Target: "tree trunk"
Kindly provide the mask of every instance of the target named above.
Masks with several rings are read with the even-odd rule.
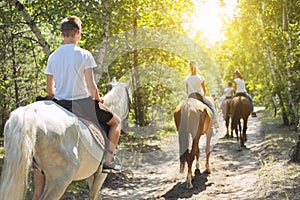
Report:
[[[20,12],[27,24],[35,35],[38,40],[39,43],[42,47],[44,51],[48,58],[51,53],[50,45],[47,42],[44,38],[39,29],[36,25],[36,24],[31,18],[27,11],[25,9],[23,5],[17,0],[9,0],[10,3],[14,5],[15,5],[16,9]]]
[[[99,53],[99,57],[97,61],[98,67],[95,72],[95,78],[97,85],[100,80],[100,79],[103,74],[105,82],[108,83],[110,80],[111,82],[108,70],[107,56],[107,52],[109,44],[109,41],[108,41],[110,33],[109,25],[110,19],[110,2],[106,0],[102,0],[102,9],[103,9],[102,13],[103,25],[103,32],[101,36],[101,41]],[[106,87],[106,92],[108,92],[108,87]]]
[[[282,115],[283,123],[286,127],[287,126],[289,125],[289,121],[286,109],[285,108],[283,99],[281,93],[279,93],[281,92],[277,93],[279,98],[279,102],[281,103],[279,103],[282,110]]]
[[[292,43],[292,34],[289,27],[289,15],[287,7],[290,3],[285,1],[287,0],[283,0],[282,6],[282,30],[283,44],[286,50],[287,57],[286,58],[286,64],[285,68],[288,79],[292,77],[292,74],[290,70],[294,67],[294,59]],[[291,85],[290,81],[287,81],[288,84],[286,88],[286,93],[289,101],[289,105],[291,105],[292,112],[294,116],[293,120],[296,120],[292,123],[296,124],[299,118],[295,100],[292,95],[289,88],[291,87]],[[287,33],[288,37],[285,36],[285,33]]]
[[[140,76],[138,66],[138,50],[134,49],[133,54],[134,52],[133,59],[133,70],[134,86],[135,90],[134,95],[135,103],[136,105],[134,109],[135,111],[136,120],[136,124],[143,126],[145,125],[144,115],[144,111],[142,103],[141,95],[142,89],[140,83]],[[138,37],[137,36],[137,18],[134,19],[134,25],[133,23],[134,29],[133,28],[134,33],[134,38]]]
[[[268,37],[265,32],[264,18],[261,18],[262,30],[263,37],[265,37],[264,43],[266,51],[267,59],[269,66],[270,67],[273,80],[275,86],[281,83],[285,80],[280,70],[277,65],[277,59],[275,54],[274,56],[274,53],[269,42]],[[282,110],[282,114],[283,124],[285,125],[289,125],[289,122],[283,99],[280,91],[272,91],[274,92],[278,95],[280,103],[280,106]],[[264,6],[262,1],[262,10],[264,10]],[[280,78],[277,77],[277,73],[278,74]]]
[[[13,33],[12,35],[12,44],[11,48],[12,54],[12,61],[13,77],[14,88],[15,96],[15,108],[18,108],[20,105],[19,94],[18,79],[17,81],[18,73],[18,68],[15,61],[15,54],[14,39],[15,41]]]
[[[300,162],[300,134],[299,134],[298,136],[298,140],[297,144],[293,147],[291,148],[290,157],[290,161],[293,162]],[[300,133],[300,129],[300,128],[298,128],[298,131]],[[299,123],[298,127],[300,127],[299,126],[300,124],[300,120]]]

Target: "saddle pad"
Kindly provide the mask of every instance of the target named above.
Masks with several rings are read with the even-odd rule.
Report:
[[[84,119],[83,118],[79,118],[87,127],[89,130],[91,134],[97,143],[101,148],[101,149],[105,150],[105,146],[107,138],[105,131],[101,128],[97,126],[92,122]]]

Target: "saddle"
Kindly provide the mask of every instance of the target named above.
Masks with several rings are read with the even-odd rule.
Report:
[[[187,97],[192,98],[193,98],[198,100],[205,104],[204,100],[203,102],[203,97],[198,93],[193,93],[191,94]]]
[[[247,98],[247,95],[245,93],[241,92],[242,93],[236,93],[235,97],[236,96],[242,96]]]
[[[208,107],[211,111],[214,116],[214,112],[213,108],[210,108],[212,107],[205,102],[204,101],[202,96],[198,93],[193,93],[189,95],[188,98],[192,98],[196,99],[200,101]]]
[[[81,106],[84,104],[92,103],[90,102],[83,102],[87,100],[82,100],[82,102],[76,102],[69,100],[60,100],[52,99],[48,96],[44,97],[38,96],[37,98],[36,96],[36,101],[49,100],[51,100],[62,107],[76,115],[80,121],[84,123],[87,127],[90,133],[91,133],[95,140],[102,149],[106,149],[105,146],[107,143],[107,137],[109,129],[109,126],[105,124],[99,124],[95,113],[95,117],[93,119],[86,114],[94,111],[93,108],[94,105],[86,106]]]

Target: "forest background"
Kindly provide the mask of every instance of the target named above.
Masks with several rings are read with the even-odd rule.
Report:
[[[241,0],[237,1],[232,15],[220,14],[222,21],[222,38],[213,42],[209,41],[204,32],[195,29],[197,21],[191,22],[195,13],[200,12],[199,8],[209,2],[204,0],[154,0],[78,0],[74,1],[36,0],[1,0],[0,5],[0,120],[0,136],[3,136],[3,128],[10,112],[20,106],[26,105],[35,101],[36,96],[46,95],[44,70],[47,64],[48,56],[61,44],[60,31],[60,21],[68,15],[75,15],[81,18],[83,25],[83,33],[79,45],[91,51],[95,58],[98,66],[95,72],[98,85],[101,93],[105,94],[109,91],[108,83],[113,77],[122,82],[132,81],[134,89],[130,115],[130,122],[138,126],[144,127],[156,120],[170,121],[175,107],[181,101],[186,98],[185,87],[183,80],[189,74],[188,65],[188,60],[196,60],[199,66],[199,73],[205,77],[209,96],[214,94],[221,96],[228,81],[232,80],[233,70],[238,69],[242,72],[247,83],[248,92],[254,97],[256,106],[264,106],[276,115],[281,115],[283,124],[296,126],[299,122],[300,76],[300,2],[296,0]],[[231,1],[217,0],[218,8],[227,8]],[[208,26],[214,26],[207,17]]]

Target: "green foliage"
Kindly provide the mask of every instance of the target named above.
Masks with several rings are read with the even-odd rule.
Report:
[[[232,80],[233,69],[240,69],[246,79],[248,91],[254,98],[257,105],[272,106],[272,97],[276,98],[281,111],[288,113],[290,118],[297,118],[295,108],[299,114],[299,74],[300,69],[299,58],[300,51],[299,24],[299,4],[296,0],[272,1],[239,1],[238,11],[226,30],[226,40],[218,44],[215,48],[207,50],[202,44],[201,33],[197,33],[194,40],[190,39],[186,30],[183,26],[190,18],[195,9],[193,1],[176,1],[168,0],[162,1],[134,0],[90,1],[84,0],[71,2],[66,0],[58,1],[25,0],[20,2],[41,31],[44,38],[50,45],[52,51],[56,49],[61,43],[59,22],[68,15],[76,15],[80,17],[83,23],[83,31],[80,46],[93,52],[95,59],[99,60],[100,50],[104,38],[108,38],[108,48],[105,56],[109,77],[115,77],[119,80],[124,82],[130,79],[134,81],[134,95],[131,113],[131,117],[137,124],[144,125],[152,122],[153,106],[161,105],[169,120],[172,116],[173,109],[182,99],[186,98],[184,85],[182,81],[188,74],[187,65],[187,60],[196,60],[199,65],[200,73],[205,76],[209,94],[214,93],[221,93],[228,80]],[[19,106],[33,102],[36,95],[45,95],[45,80],[43,72],[47,63],[47,57],[39,43],[20,13],[14,6],[1,0],[0,5],[2,17],[0,23],[1,39],[0,97],[1,123],[2,127],[10,111]],[[100,74],[99,90],[104,95],[107,91],[106,78]],[[219,1],[224,7],[226,2]],[[142,122],[137,118],[142,115]],[[290,108],[291,103],[296,106]]]
[[[234,69],[239,69],[242,73],[247,83],[248,92],[253,96],[257,105],[272,106],[274,102],[272,99],[278,99],[278,104],[273,105],[279,108],[281,114],[288,113],[291,123],[297,123],[297,118],[299,118],[299,77],[300,73],[299,56],[299,17],[300,5],[296,1],[290,0],[281,1],[277,0],[271,1],[262,1],[252,0],[250,1],[239,1],[238,11],[235,17],[228,26],[226,30],[226,39],[218,48],[216,60],[220,67],[222,66],[223,71],[221,71],[224,81],[232,80],[232,76]]]

